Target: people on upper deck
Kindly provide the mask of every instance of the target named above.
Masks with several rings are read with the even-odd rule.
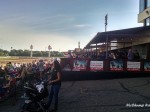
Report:
[[[127,56],[128,60],[133,60],[134,59],[134,55],[131,48],[130,50],[129,48]]]
[[[140,56],[138,51],[136,50],[134,50],[134,59],[140,59]]]

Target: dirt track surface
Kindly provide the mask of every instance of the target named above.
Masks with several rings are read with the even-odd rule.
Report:
[[[99,80],[79,81],[70,81],[62,82],[62,85],[61,90],[59,96],[59,108],[58,112],[113,112],[150,112],[150,77],[144,77],[146,78],[139,77],[141,78],[130,78],[106,80],[107,79]],[[6,102],[4,102],[0,103],[0,112],[20,112],[19,105],[19,100],[15,106],[11,106],[7,100]],[[142,107],[140,106],[145,105]]]
[[[19,57],[21,58],[17,57],[12,57],[14,58],[4,58],[0,59],[0,65],[1,65],[5,66],[8,62],[12,62],[12,64],[17,63],[23,64],[24,63],[32,63],[32,61],[39,60],[41,58],[23,58]]]

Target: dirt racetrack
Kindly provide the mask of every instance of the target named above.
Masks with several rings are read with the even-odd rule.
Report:
[[[32,61],[39,60],[40,59],[49,60],[52,58],[47,58],[43,57],[45,58],[39,57],[32,57],[34,58],[28,57],[0,57],[0,65],[5,66],[8,62],[17,63],[23,64],[24,63],[32,63]]]

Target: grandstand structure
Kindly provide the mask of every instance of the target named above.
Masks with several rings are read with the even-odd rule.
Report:
[[[143,27],[139,27],[127,29],[119,30],[104,32],[98,32],[95,36],[84,48],[87,52],[95,51],[96,53],[98,52],[102,52],[107,50],[108,47],[108,51],[115,50],[120,50],[124,49],[128,50],[130,48],[134,49],[138,49],[139,52],[143,60],[144,59],[150,59],[150,53],[149,55],[150,47],[150,26],[147,26]]]
[[[96,54],[99,52],[105,52],[118,50],[122,50],[122,49],[127,51],[130,47],[131,48],[134,50],[138,50],[139,54],[140,52],[141,59],[150,59],[150,22],[150,0],[139,0],[139,8],[138,21],[139,23],[143,23],[143,25],[142,27],[138,27],[126,29],[122,29],[113,31],[102,32],[98,32],[84,48],[85,51],[88,52],[96,52]]]

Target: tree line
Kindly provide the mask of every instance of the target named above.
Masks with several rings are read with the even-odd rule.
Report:
[[[13,49],[10,51],[5,50],[1,49],[0,50],[0,56],[30,56],[31,52],[30,50],[24,50],[18,49],[20,50]],[[35,57],[48,57],[48,52],[50,51],[32,51],[32,56]],[[51,51],[50,54],[51,57],[62,57],[65,55],[61,52],[55,51]]]

